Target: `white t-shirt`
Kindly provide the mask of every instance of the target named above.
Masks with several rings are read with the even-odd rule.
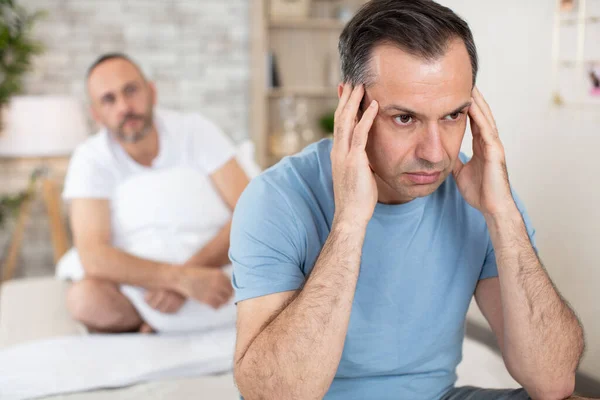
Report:
[[[190,167],[206,175],[210,175],[235,156],[235,149],[231,141],[215,124],[196,113],[182,113],[174,111],[157,109],[154,114],[155,122],[159,136],[159,152],[151,167],[146,167],[134,161],[105,128],[82,144],[73,153],[65,180],[63,199],[68,200],[76,198],[88,198],[111,199],[118,185],[137,174],[153,170],[177,167]]]
[[[111,215],[111,241],[114,246],[139,257],[165,262],[182,263],[205,244],[231,219],[231,211],[210,180],[210,175],[235,156],[235,148],[229,139],[213,124],[198,114],[188,114],[171,111],[159,110],[155,113],[155,122],[159,135],[159,152],[151,167],[140,165],[131,158],[111,134],[104,129],[78,147],[73,154],[66,177],[63,198],[69,200],[80,198],[108,199]]]

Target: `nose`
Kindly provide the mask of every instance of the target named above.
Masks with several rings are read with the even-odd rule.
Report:
[[[127,99],[123,96],[118,96],[116,100],[116,108],[119,122],[120,121],[122,121],[125,116],[131,111]]]
[[[425,160],[433,164],[441,163],[444,159],[444,154],[438,122],[432,122],[426,126],[423,132],[422,132],[420,140],[416,150],[416,154],[420,159]]]

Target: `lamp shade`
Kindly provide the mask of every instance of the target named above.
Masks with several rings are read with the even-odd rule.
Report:
[[[65,96],[14,96],[9,104],[2,112],[0,138],[0,157],[40,157],[63,156],[68,155],[74,150],[76,146],[88,137],[88,127],[82,104],[73,97]]]

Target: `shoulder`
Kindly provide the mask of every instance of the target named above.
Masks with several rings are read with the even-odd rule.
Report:
[[[284,193],[294,197],[305,197],[306,194],[312,194],[318,199],[325,197],[332,191],[331,165],[330,154],[332,142],[327,139],[323,139],[306,147],[305,149],[295,155],[286,157],[278,163],[261,174],[262,178],[275,188]]]
[[[113,158],[113,155],[111,147],[109,134],[105,129],[99,130],[99,132],[92,136],[76,147],[71,158],[70,164],[91,164],[99,166],[109,166]]]
[[[328,202],[332,196],[331,169],[329,157],[331,146],[330,141],[324,140],[310,145],[297,155],[286,157],[278,163],[265,171],[251,181],[242,195],[236,209],[243,213],[245,209],[254,214],[258,211],[262,211],[267,215],[273,215],[272,212],[275,208],[288,215],[293,219],[305,222],[312,217],[315,207],[314,202]]]

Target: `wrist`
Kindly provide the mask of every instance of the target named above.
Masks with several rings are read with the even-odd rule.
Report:
[[[184,276],[185,268],[182,266],[171,264],[166,263],[160,265],[161,271],[161,276],[162,280],[166,285],[171,290],[179,292],[181,287],[184,280]]]
[[[365,234],[368,223],[368,221],[361,221],[351,217],[345,217],[341,215],[335,215],[332,224],[331,231],[334,232],[334,231],[347,234]]]
[[[496,211],[483,214],[487,224],[490,227],[495,226],[499,226],[506,223],[512,223],[522,221],[522,216],[517,206],[513,202],[513,204],[501,210]]]

